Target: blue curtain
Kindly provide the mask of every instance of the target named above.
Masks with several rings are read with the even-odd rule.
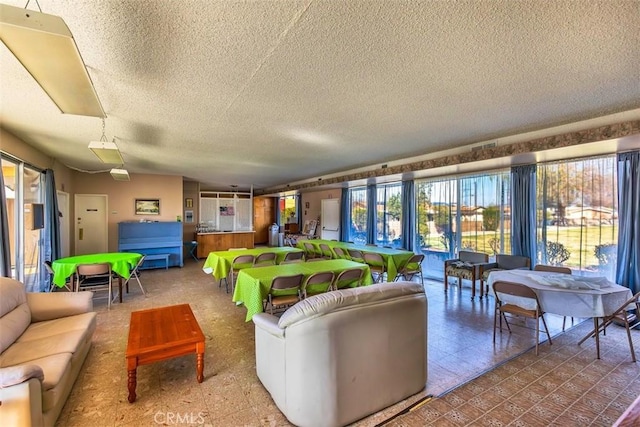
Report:
[[[616,273],[616,282],[621,285],[629,287],[634,294],[640,291],[640,151],[618,154],[618,186],[619,220]]]
[[[54,175],[54,171],[50,169],[44,170],[45,180],[45,193],[44,197],[45,221],[45,228],[43,232],[44,245],[43,246],[44,252],[42,261],[53,261],[61,257],[61,244],[59,208],[57,200],[57,195]],[[45,286],[39,290],[50,289],[50,282],[51,278],[43,267],[40,271],[41,281]]]
[[[10,243],[8,220],[8,216],[3,173],[0,169],[0,249],[0,276],[7,277],[11,277],[11,259],[9,241]]]
[[[403,248],[410,251],[415,251],[415,217],[416,212],[414,181],[412,180],[402,182],[402,242],[401,242]]]
[[[524,165],[522,166],[516,166],[511,168],[511,236],[512,254],[529,257],[531,260],[531,266],[535,265],[536,257],[536,165]]]
[[[377,236],[377,188],[375,184],[367,185],[367,243],[375,244]]]
[[[296,222],[298,225],[298,229],[302,231],[302,223],[301,225],[302,219],[302,198],[300,193],[299,192],[296,196]]]
[[[340,218],[340,241],[348,241],[349,240],[351,222],[350,219],[349,188],[342,188],[341,197],[340,211],[341,209]]]

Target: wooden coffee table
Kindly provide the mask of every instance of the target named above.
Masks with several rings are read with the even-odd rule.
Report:
[[[188,304],[177,305],[132,312],[126,353],[128,376],[128,402],[133,403],[136,399],[136,371],[138,366],[152,363],[196,352],[197,362],[197,382],[203,382],[204,358],[204,343],[205,339],[201,329]]]

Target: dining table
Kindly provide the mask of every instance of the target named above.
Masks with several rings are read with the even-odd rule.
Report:
[[[276,254],[276,263],[278,264],[283,261],[287,253],[294,252],[302,252],[302,249],[287,246],[283,247],[264,247],[248,249],[231,250],[210,252],[205,261],[202,270],[207,274],[212,274],[217,281],[227,277],[231,269],[232,263],[237,256],[246,255],[250,255],[257,256],[263,253],[269,253],[271,252]]]
[[[122,278],[126,279],[130,278],[131,271],[137,264],[142,256],[142,254],[131,252],[116,252],[112,253],[100,253],[80,255],[62,258],[53,261],[51,266],[54,273],[53,278],[53,283],[60,288],[65,286],[66,280],[75,273],[78,265],[87,264],[96,264],[107,263],[111,265],[111,270],[116,273]]]
[[[232,300],[238,305],[243,305],[247,308],[246,322],[250,321],[254,315],[263,311],[263,301],[267,298],[273,279],[278,276],[285,276],[303,274],[304,280],[312,274],[322,272],[332,272],[337,276],[340,272],[357,267],[363,271],[361,286],[373,284],[373,279],[368,265],[344,259],[329,260],[286,264],[264,267],[246,268],[239,271]]]
[[[311,243],[314,247],[317,253],[321,253],[320,244],[325,244],[331,249],[333,257],[338,258],[333,249],[337,247],[343,249],[353,249],[358,250],[364,253],[375,253],[381,255],[387,271],[387,282],[394,281],[398,271],[414,254],[413,252],[399,249],[376,246],[364,245],[346,242],[332,240],[318,239],[310,239],[306,240],[298,240],[295,246],[304,250],[304,243]]]
[[[504,270],[491,272],[488,278],[488,286],[493,294],[493,283],[500,281],[512,282],[526,285],[534,291],[544,312],[563,316],[587,318],[593,318],[594,328],[590,335],[599,330],[599,320],[615,312],[633,296],[629,288],[613,283],[603,277],[580,276],[542,271],[520,270]],[[535,304],[531,300],[500,294],[501,298],[504,302],[513,303],[525,308],[534,308]],[[599,360],[599,334],[595,334],[597,356]],[[635,307],[630,305],[630,309]]]

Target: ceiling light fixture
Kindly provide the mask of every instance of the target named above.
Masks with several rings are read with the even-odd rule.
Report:
[[[105,133],[105,121],[103,117],[102,122],[102,135],[99,141],[91,141],[88,147],[103,163],[124,165],[124,161],[114,139],[113,142],[108,142]]]
[[[71,32],[62,18],[56,16],[17,7],[0,4],[0,39],[31,75],[63,113],[99,117],[106,116]]]
[[[114,168],[110,170],[110,173],[114,180],[119,181],[130,181],[130,178],[127,170],[124,169]]]

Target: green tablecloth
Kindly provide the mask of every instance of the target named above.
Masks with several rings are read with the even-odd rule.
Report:
[[[58,259],[52,262],[52,268],[54,272],[53,282],[59,287],[64,287],[67,278],[74,274],[78,265],[84,264],[111,263],[111,270],[127,280],[130,276],[130,270],[136,266],[143,254],[128,252],[120,252],[118,253],[106,253],[82,255]]]
[[[259,313],[263,311],[263,301],[267,296],[272,280],[277,276],[286,276],[290,275],[303,274],[305,279],[313,273],[329,271],[334,272],[336,275],[342,271],[352,268],[360,268],[364,270],[363,285],[369,285],[373,283],[369,267],[365,264],[358,263],[348,260],[337,259],[333,260],[287,264],[269,267],[249,268],[241,270],[237,278],[232,302],[243,303],[247,309],[246,321],[250,321],[254,314]]]
[[[303,244],[306,242],[311,243],[315,247],[316,252],[320,253],[319,244],[326,244],[333,250],[333,248],[338,247],[345,249],[356,249],[362,252],[376,253],[381,255],[386,265],[387,273],[387,281],[393,281],[397,274],[398,269],[412,257],[414,253],[410,251],[389,248],[361,245],[330,240],[314,239],[310,240],[299,240],[296,245],[299,249],[304,249]],[[333,256],[336,256],[334,252]]]
[[[234,258],[241,255],[252,255],[256,256],[266,252],[272,252],[276,253],[276,261],[278,264],[283,261],[287,253],[292,252],[300,252],[300,249],[290,247],[266,247],[250,249],[229,251],[222,251],[210,252],[203,266],[203,271],[208,274],[212,274],[215,279],[219,280],[227,277],[231,269],[231,264]]]

